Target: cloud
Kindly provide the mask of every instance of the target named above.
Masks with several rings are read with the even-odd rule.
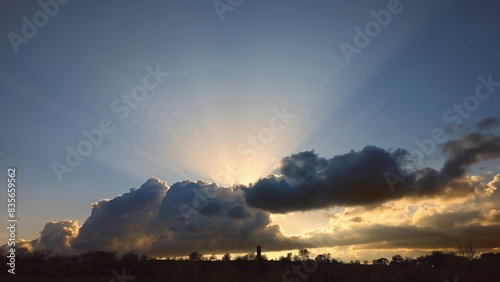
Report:
[[[155,243],[153,247],[154,250],[167,250],[179,254],[183,251],[194,249],[204,252],[227,251],[244,251],[253,250],[256,245],[261,245],[268,250],[279,250],[298,247],[297,238],[284,236],[277,225],[271,225],[270,213],[248,207],[245,202],[242,190],[236,187],[232,188],[219,187],[209,182],[199,181],[184,181],[173,185],[161,203],[159,217],[162,221],[165,230]]]
[[[56,222],[52,221],[48,222],[40,233],[40,239],[33,242],[34,248],[44,248],[49,249],[57,253],[67,253],[72,251],[71,243],[74,238],[78,236],[79,231],[80,227],[78,221],[68,220]]]
[[[495,209],[488,211],[485,215],[486,222],[492,224],[490,223],[496,224],[500,224],[500,210],[493,210]]]
[[[334,237],[331,233],[325,233],[309,234],[310,240],[316,247],[337,246],[344,246],[357,245],[358,248],[369,249],[431,249],[435,250],[444,249],[453,249],[457,247],[457,240],[473,239],[474,247],[481,249],[491,249],[500,247],[500,240],[497,235],[500,231],[500,224],[490,225],[486,226],[475,224],[451,228],[442,228],[420,227],[405,225],[396,226],[380,224],[375,224],[347,230],[341,230],[336,232]]]
[[[373,146],[368,146],[358,152],[352,151],[346,154],[337,156],[329,160],[320,157],[312,151],[302,152],[283,159],[281,166],[281,176],[271,176],[258,180],[255,184],[244,190],[247,203],[251,206],[274,212],[281,213],[298,210],[305,210],[318,209],[335,205],[350,205],[373,204],[397,197],[389,188],[384,176],[385,171],[400,171],[409,155],[405,150],[397,150],[392,152]]]
[[[246,201],[250,206],[277,213],[286,213],[292,211],[303,211],[335,206],[375,205],[392,200],[404,198],[465,197],[474,193],[474,188],[464,177],[469,167],[481,161],[497,158],[500,154],[500,137],[481,133],[470,133],[457,140],[452,140],[442,144],[442,150],[449,156],[440,171],[430,168],[409,169],[416,161],[405,149],[387,150],[373,146],[367,146],[360,151],[354,151],[328,159],[320,157],[312,151],[302,152],[283,159],[280,170],[281,174],[277,176],[273,175],[260,179],[248,187],[243,187]],[[404,172],[405,178],[396,178],[396,191],[392,192],[386,177],[388,172],[396,175],[400,172]]]
[[[168,189],[167,183],[153,177],[149,179],[138,189],[133,189],[129,192],[109,200],[106,199],[92,205],[92,211],[91,215],[85,222],[81,228],[78,237],[75,238],[72,245],[76,250],[119,250],[123,249],[132,250],[148,250],[156,237],[155,228],[156,221],[158,217],[158,208]]]
[[[31,251],[35,249],[42,249],[40,248],[48,249],[59,254],[72,254],[76,252],[71,245],[72,240],[78,236],[80,225],[79,227],[78,221],[69,220],[59,221],[60,222],[51,221],[46,224],[40,234],[39,238],[32,240],[26,240],[22,239],[16,240],[16,248],[25,248]],[[8,250],[7,244],[0,246],[0,252]]]
[[[490,118],[485,118],[480,121],[476,123],[475,127],[479,130],[488,130],[500,125],[500,119],[499,119],[495,117],[488,117]]]
[[[483,133],[476,132],[474,133],[469,133],[457,140],[452,140],[445,143],[442,147],[442,149],[449,157],[446,161],[441,171],[440,175],[444,181],[448,181],[464,175],[466,171],[471,165],[476,164],[481,161],[484,161],[496,158],[500,155],[500,136],[483,134]]]
[[[470,212],[457,212],[437,213],[424,217],[420,218],[416,223],[418,226],[422,226],[438,228],[447,228],[457,226],[463,226],[476,220],[477,221],[483,218],[481,212],[477,211],[472,211]]]
[[[500,137],[477,132],[467,134],[458,139],[446,142],[439,147],[447,155],[441,170],[429,168],[416,168],[414,157],[404,149],[386,150],[373,145],[328,159],[320,157],[313,151],[306,151],[283,158],[278,175],[271,175],[246,186],[222,187],[210,182],[187,180],[170,185],[154,176],[138,188],[111,199],[105,199],[93,204],[91,214],[80,228],[77,221],[48,222],[40,233],[40,238],[31,241],[19,240],[17,245],[31,249],[46,248],[64,254],[96,250],[121,251],[133,251],[156,256],[178,256],[195,250],[203,253],[250,252],[259,244],[267,251],[277,251],[308,247],[355,246],[361,248],[404,248],[411,249],[452,248],[457,240],[473,238],[478,248],[499,248],[500,242],[496,235],[500,230],[500,215],[498,203],[500,196],[500,174],[479,176],[467,174],[473,165],[500,156]],[[305,231],[299,236],[285,236],[278,225],[273,224],[271,212],[284,213],[318,209],[340,205],[342,211],[331,216],[329,225]],[[392,192],[385,176],[388,171],[396,174],[404,173],[404,181],[398,180]]]
[[[500,201],[500,174],[498,174],[494,176],[494,177],[491,181],[487,183],[485,190],[484,188],[484,193],[486,196],[490,196],[495,195]]]
[[[317,247],[341,246],[349,246],[370,254],[370,249],[385,250],[393,249],[398,252],[402,249],[411,250],[433,250],[456,249],[458,240],[472,240],[475,247],[484,251],[500,247],[500,240],[497,235],[500,228],[500,211],[499,202],[491,196],[489,197],[478,196],[454,203],[449,201],[444,205],[433,200],[425,200],[414,202],[407,199],[402,199],[385,203],[374,208],[360,207],[348,207],[332,215],[328,227],[317,228],[301,236],[308,239],[310,243]],[[489,183],[480,183],[484,187]]]
[[[343,247],[371,249],[442,249],[455,247],[456,240],[472,238],[477,248],[497,248],[500,244],[496,235],[500,228],[498,203],[492,208],[481,211],[482,205],[475,205],[475,199],[468,200],[467,204],[458,204],[440,208],[427,208],[425,203],[416,203],[403,199],[373,207],[349,207],[331,217],[329,225],[305,233],[299,236],[288,237],[283,234],[278,226],[272,224],[269,213],[246,205],[243,191],[238,187],[227,188],[205,181],[183,181],[170,186],[156,178],[151,178],[140,187],[110,200],[103,200],[93,205],[92,213],[80,229],[76,221],[48,222],[44,228],[39,239],[24,242],[23,246],[36,249],[43,247],[65,254],[95,250],[103,250],[124,252],[132,250],[154,256],[178,256],[194,250],[204,253],[241,252],[253,251],[256,245],[261,245],[267,251],[275,251],[295,249],[302,247],[312,248],[321,247]],[[184,213],[178,208],[183,204],[196,211]],[[496,184],[495,179],[482,185]],[[487,201],[492,198],[480,198]]]
[[[202,252],[219,252],[223,251],[246,252],[254,249],[256,245],[266,246],[268,250],[294,248],[300,245],[297,238],[284,236],[277,225],[271,225],[269,213],[246,206],[242,190],[220,187],[215,184],[199,180],[195,182],[189,180],[176,183],[170,187],[164,182],[156,178],[151,178],[138,189],[133,189],[129,192],[110,200],[103,200],[93,205],[92,213],[82,226],[78,235],[72,242],[72,248],[80,251],[101,250],[130,250],[160,256],[176,256],[195,250]]]

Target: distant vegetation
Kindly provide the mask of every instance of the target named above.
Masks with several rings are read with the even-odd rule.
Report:
[[[269,260],[264,256],[257,262],[255,252],[233,258],[228,252],[220,260],[214,255],[207,255],[194,251],[185,257],[160,260],[130,252],[119,257],[116,252],[96,251],[70,256],[60,256],[42,248],[31,252],[25,249],[18,249],[16,253],[16,280],[9,281],[48,281],[41,278],[61,278],[61,281],[162,281],[280,281],[289,282],[312,281],[414,281],[460,281],[500,281],[500,253],[484,253],[480,255],[456,252],[447,253],[436,251],[416,259],[394,255],[391,259],[381,258],[373,260],[371,266],[367,260],[345,262],[332,258],[331,254],[322,254],[310,259],[310,252],[306,249],[301,249],[294,255],[290,253],[275,260]],[[13,279],[13,275],[7,273],[7,263],[6,256],[0,258],[3,269],[0,280],[4,281],[5,277]],[[114,278],[114,274],[126,274],[128,279]]]

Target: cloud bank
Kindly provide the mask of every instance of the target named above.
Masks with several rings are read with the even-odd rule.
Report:
[[[48,222],[40,233],[40,238],[31,241],[20,240],[17,247],[46,248],[58,253],[67,254],[96,250],[102,250],[126,252],[131,250],[155,256],[179,256],[195,250],[203,253],[252,252],[256,245],[261,245],[267,252],[301,248],[351,246],[368,249],[413,248],[417,249],[452,248],[459,239],[474,238],[478,248],[492,249],[500,248],[500,241],[497,236],[500,231],[500,175],[488,171],[485,176],[467,175],[473,166],[485,161],[496,159],[500,156],[500,136],[478,132],[472,132],[442,144],[441,149],[446,158],[441,169],[415,168],[413,156],[403,149],[387,150],[374,146],[370,146],[328,159],[320,157],[311,150],[282,158],[279,175],[270,175],[247,186],[222,187],[210,182],[187,180],[170,185],[154,176],[139,187],[112,199],[104,199],[92,205],[91,215],[80,227],[77,221]],[[287,236],[271,219],[271,214],[321,209],[330,207],[342,207],[343,211],[331,216],[329,225],[297,236]],[[404,181],[398,181],[395,191],[390,189],[385,175],[387,171],[400,175]]]

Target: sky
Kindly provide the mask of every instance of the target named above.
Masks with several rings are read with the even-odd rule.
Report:
[[[273,257],[304,247],[344,259],[371,259],[397,254],[415,256],[437,249],[452,250],[458,241],[471,239],[481,251],[500,249],[500,71],[498,2],[492,0],[470,1],[256,1],[239,0],[201,1],[9,1],[0,2],[0,91],[3,101],[0,106],[2,136],[0,143],[1,183],[7,183],[7,168],[17,168],[17,238],[22,246],[49,248],[64,254],[97,249],[131,250],[156,256],[178,256],[194,250],[206,253],[248,253],[258,244]],[[3,189],[0,217],[7,219],[7,192]],[[0,244],[7,243],[8,235],[4,228],[0,234]]]

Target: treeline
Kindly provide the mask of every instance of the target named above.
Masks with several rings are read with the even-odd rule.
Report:
[[[371,277],[391,279],[396,278],[408,281],[424,281],[419,279],[434,279],[442,276],[452,282],[451,276],[461,277],[460,281],[500,281],[500,253],[484,253],[479,256],[469,257],[452,252],[448,253],[437,251],[415,259],[396,255],[390,259],[382,258],[373,260],[371,265],[366,261],[354,261],[346,262],[332,258],[331,254],[322,254],[312,258],[308,249],[300,249],[296,255],[290,253],[275,260],[269,260],[264,256],[258,261],[254,252],[232,258],[228,252],[220,260],[214,255],[204,255],[199,252],[191,252],[185,257],[158,259],[130,252],[120,256],[116,252],[100,251],[87,252],[80,255],[62,256],[45,249],[30,251],[21,248],[16,250],[16,276],[41,278],[92,277],[96,276],[113,278],[115,274],[126,275],[139,279],[148,278],[160,278],[169,281],[246,281],[244,277],[259,277],[265,281],[303,281],[291,278],[301,278],[292,271],[292,266],[299,266],[309,262],[308,269],[314,269],[307,273],[309,281],[365,281]],[[4,268],[0,277],[10,276],[7,272],[7,258],[3,255],[0,260]]]
[[[32,251],[30,251],[25,248],[18,248],[16,251],[15,263],[16,267],[15,272],[15,276],[28,277],[53,277],[76,276],[109,275],[113,269],[118,271],[120,267],[126,267],[128,270],[138,274],[140,270],[145,268],[151,258],[145,255],[139,256],[138,254],[131,252],[119,257],[117,256],[117,252],[97,251],[88,252],[77,255],[65,256],[57,254],[53,254],[52,251],[43,248]],[[2,255],[2,265],[5,267],[8,263],[8,258]]]

